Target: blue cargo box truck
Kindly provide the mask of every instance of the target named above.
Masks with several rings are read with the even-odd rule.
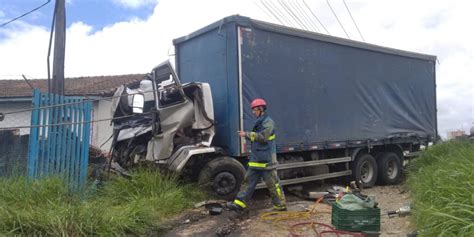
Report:
[[[250,143],[236,134],[238,130],[251,131],[254,121],[249,105],[253,98],[264,98],[268,105],[268,112],[276,124],[276,141],[279,164],[277,170],[284,185],[351,175],[368,187],[373,186],[376,181],[383,184],[394,184],[400,182],[403,160],[418,153],[422,147],[437,139],[435,66],[436,57],[428,55],[394,49],[301,30],[273,24],[235,15],[223,19],[188,35],[174,40],[176,73],[169,68],[170,75],[176,79],[175,88],[185,88],[181,94],[186,94],[186,85],[202,84],[209,86],[212,96],[211,108],[206,111],[212,114],[213,133],[208,146],[174,148],[169,157],[156,162],[208,186],[218,195],[224,197],[232,197],[238,190],[250,150]],[[153,78],[163,70],[158,67],[153,72]],[[160,100],[163,93],[159,92],[156,99]]]

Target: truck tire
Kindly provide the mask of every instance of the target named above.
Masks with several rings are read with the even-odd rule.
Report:
[[[379,171],[378,176],[378,181],[382,184],[397,184],[401,181],[402,171],[401,159],[396,153],[392,152],[384,152],[378,156],[377,162]]]
[[[229,157],[219,157],[212,160],[207,163],[200,172],[198,181],[199,185],[212,194],[219,198],[228,200],[233,199],[239,190],[241,184],[243,180],[245,173],[245,169],[243,165],[239,162],[233,158]]]
[[[352,165],[353,178],[357,181],[361,181],[363,186],[367,188],[369,187],[373,187],[377,179],[378,173],[378,169],[377,164],[373,156],[369,154],[365,153],[358,156],[356,158],[353,162]]]

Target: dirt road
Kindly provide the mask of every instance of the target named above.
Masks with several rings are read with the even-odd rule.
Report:
[[[164,236],[286,236],[291,236],[290,229],[291,225],[309,220],[303,216],[291,219],[278,221],[274,220],[264,220],[261,216],[268,212],[271,212],[271,202],[266,190],[260,190],[256,194],[250,206],[248,214],[237,218],[234,213],[226,210],[221,215],[209,215],[209,211],[203,207],[192,210],[182,215],[175,223],[174,228]],[[406,188],[402,185],[397,185],[393,186],[377,186],[373,188],[364,190],[364,195],[374,195],[381,211],[381,225],[380,236],[405,236],[413,232],[413,227],[410,226],[409,217],[400,217],[388,218],[387,212],[393,210],[410,203],[409,194]],[[287,192],[288,206],[289,211],[304,211],[310,209],[316,205],[314,201],[304,200]],[[331,225],[331,206],[321,203],[316,206],[316,214],[311,215],[310,220]],[[305,186],[304,189],[317,190],[325,190],[329,185],[311,184]],[[316,236],[312,230],[302,228],[297,230],[305,236]]]

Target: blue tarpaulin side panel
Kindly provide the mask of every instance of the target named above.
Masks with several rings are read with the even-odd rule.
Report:
[[[244,104],[249,104],[252,98],[261,97],[267,100],[269,112],[277,125],[278,144],[305,144],[324,141],[341,141],[378,139],[411,135],[436,136],[434,85],[434,62],[425,60],[394,55],[326,42],[276,33],[255,28],[244,28],[243,33],[242,55],[243,87]],[[246,108],[244,115],[245,128],[250,129],[253,123],[250,109]]]
[[[262,97],[269,103],[268,112],[276,122],[278,147],[300,144],[305,145],[333,141],[377,140],[398,137],[436,137],[435,56],[413,53],[285,27],[253,20],[247,17],[231,16],[210,25],[187,36],[174,40],[177,53],[178,74],[184,82],[209,82],[212,88],[216,118],[218,123],[215,144],[228,149],[233,156],[241,156],[239,140],[234,134],[239,127],[239,101],[242,96],[244,128],[250,130],[254,120],[248,106],[253,98]],[[241,61],[242,95],[239,95],[239,57]],[[237,39],[239,26],[241,38]]]

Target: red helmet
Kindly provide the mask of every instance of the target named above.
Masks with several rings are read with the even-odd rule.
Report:
[[[266,106],[266,104],[265,100],[264,100],[260,98],[256,98],[258,99],[254,99],[251,103],[251,109],[252,109],[259,106]]]

